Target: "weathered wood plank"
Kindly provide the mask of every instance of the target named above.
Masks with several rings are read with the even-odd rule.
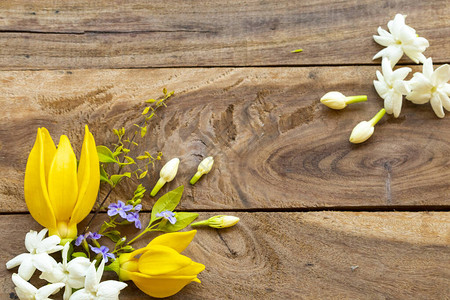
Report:
[[[152,1],[144,3],[140,1],[74,1],[56,3],[50,0],[32,2],[20,0],[4,1],[0,5],[0,69],[118,68],[176,66],[245,66],[278,65],[363,64],[380,64],[371,60],[372,56],[382,48],[371,39],[378,26],[386,27],[386,23],[397,13],[408,14],[408,24],[417,29],[419,34],[429,39],[431,46],[425,53],[437,62],[449,62],[450,8],[447,0],[421,1],[417,0],[379,1],[375,0],[353,1],[302,1],[274,0],[268,1],[250,0],[234,2],[225,2],[217,0],[199,1]],[[304,53],[294,55],[289,51],[303,47]],[[411,62],[408,58],[402,62]]]
[[[202,284],[191,284],[172,299],[365,299],[446,299],[450,292],[450,213],[414,213],[402,212],[380,213],[330,212],[304,213],[234,213],[242,219],[236,227],[221,231],[207,228],[199,230],[196,237],[184,254],[204,264],[208,267],[200,276]],[[29,229],[40,229],[29,215],[2,215],[0,219],[0,227],[9,229],[0,231],[0,258],[4,262],[25,250],[22,240]],[[0,295],[3,300],[14,290],[10,277],[13,271],[7,271],[3,263],[0,270]],[[143,295],[138,290],[127,288],[120,299],[142,299]],[[202,213],[201,217],[208,217],[212,215]],[[43,281],[36,281],[40,286]]]
[[[23,178],[27,156],[34,142],[37,126],[48,127],[56,143],[60,134],[68,134],[77,149],[83,136],[84,125],[88,123],[99,144],[111,145],[115,140],[110,129],[124,125],[132,131],[133,123],[139,123],[143,100],[160,95],[163,86],[177,91],[177,96],[169,103],[169,107],[159,112],[144,141],[139,141],[139,150],[164,151],[164,161],[174,157],[182,158],[179,173],[174,181],[164,187],[162,193],[181,185],[187,185],[181,205],[182,209],[238,209],[271,208],[411,206],[449,205],[450,187],[450,118],[438,119],[428,105],[417,106],[405,101],[401,116],[397,119],[387,116],[377,126],[374,136],[365,144],[353,145],[348,142],[349,133],[359,121],[370,119],[382,106],[382,101],[376,94],[372,85],[377,67],[357,67],[195,69],[115,70],[99,70],[0,72],[2,116],[0,120],[0,211],[27,211],[23,199]],[[338,90],[348,95],[368,94],[369,102],[350,106],[342,111],[333,111],[321,105],[318,100],[326,91]],[[188,183],[202,157],[213,155],[216,161],[213,171],[192,188]],[[144,185],[150,190],[158,179],[160,165],[144,180]],[[115,196],[125,199],[130,199],[130,184],[124,183]]]

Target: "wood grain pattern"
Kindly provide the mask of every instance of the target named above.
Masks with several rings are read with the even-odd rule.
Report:
[[[450,213],[410,213],[406,212],[374,213],[339,212],[311,212],[307,213],[233,213],[241,218],[241,222],[235,227],[220,231],[208,228],[200,229],[196,237],[184,254],[208,266],[200,276],[202,284],[191,284],[172,299],[446,299],[450,292],[450,274],[448,266],[450,259]],[[10,228],[0,232],[0,240],[9,242],[0,244],[1,267],[0,272],[1,299],[7,299],[14,288],[9,276],[14,272],[5,269],[4,262],[25,250],[22,239],[30,228],[39,229],[29,215],[1,216],[1,228]],[[137,289],[128,288],[123,293],[123,299],[143,299],[143,294]],[[213,215],[202,213],[200,217],[205,218]],[[42,281],[35,281],[36,285],[42,285]],[[140,245],[147,244],[145,240]]]
[[[419,106],[406,102],[400,118],[385,117],[377,127],[374,136],[364,145],[352,145],[347,141],[353,126],[362,120],[368,120],[381,108],[382,102],[374,90],[372,84],[377,67],[360,67],[183,69],[133,70],[99,70],[0,72],[2,117],[0,121],[0,212],[26,211],[23,195],[23,178],[27,156],[34,142],[37,126],[46,126],[57,143],[60,134],[68,134],[77,150],[83,136],[84,124],[88,124],[99,144],[111,145],[114,141],[110,128],[120,128],[123,124],[133,131],[133,123],[139,123],[143,100],[160,95],[163,86],[177,90],[177,96],[169,103],[169,107],[159,112],[145,140],[139,142],[138,151],[163,152],[165,161],[178,156],[182,161],[178,174],[174,181],[164,187],[161,194],[180,185],[188,185],[181,205],[182,209],[246,209],[277,208],[438,206],[449,206],[450,156],[450,118],[438,119],[428,104]],[[333,111],[321,105],[318,100],[324,93],[332,90],[338,90],[348,95],[367,94],[370,100],[366,103],[352,105],[342,111]],[[213,170],[193,187],[187,184],[202,158],[213,155],[216,161]],[[117,190],[116,197],[129,200],[132,184],[124,184]],[[157,180],[161,164],[142,183],[150,190]]]
[[[408,23],[429,40],[431,45],[425,54],[432,57],[435,62],[449,62],[450,6],[447,0],[421,1],[402,0],[392,1],[366,0],[362,1],[328,1],[324,0],[304,1],[272,0],[268,1],[252,0],[233,2],[225,2],[217,0],[199,1],[107,1],[94,1],[85,0],[73,2],[35,1],[13,0],[0,3],[0,69],[23,69],[114,68],[178,66],[247,66],[357,64],[380,64],[371,60],[372,56],[382,48],[371,39],[379,25],[385,28],[387,23],[397,13],[408,14]],[[293,54],[289,51],[303,47],[304,53]],[[401,61],[411,63],[408,58]]]

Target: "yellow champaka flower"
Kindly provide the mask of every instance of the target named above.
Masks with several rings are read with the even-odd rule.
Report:
[[[197,275],[205,269],[204,265],[193,261],[189,258],[180,254],[189,244],[196,234],[196,229],[188,232],[182,232],[170,233],[159,236],[154,239],[144,248],[138,249],[133,252],[120,255],[118,259],[120,267],[119,278],[123,281],[132,280],[138,288],[147,294],[153,297],[162,298],[171,296],[175,294],[192,281],[199,282]]]
[[[46,128],[39,128],[35,143],[29,155],[26,168],[24,186],[26,204],[33,218],[41,225],[49,229],[49,236],[57,235],[62,239],[62,243],[74,239],[77,235],[77,224],[83,220],[90,212],[96,200],[100,183],[99,161],[94,138],[86,125],[80,160],[77,169],[77,159],[67,136],[62,135],[57,149]]]

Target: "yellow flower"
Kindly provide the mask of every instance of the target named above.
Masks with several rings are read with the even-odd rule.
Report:
[[[77,224],[83,220],[90,212],[96,200],[100,182],[99,162],[94,139],[87,126],[85,126],[85,134],[77,171],[77,160],[69,140],[64,134],[61,138],[57,149],[46,128],[39,128],[35,143],[30,153],[26,167],[24,187],[26,204],[33,218],[40,224],[49,229],[49,236],[57,235],[62,239],[62,243],[75,238],[77,234]]]
[[[123,281],[132,280],[138,288],[150,296],[159,298],[168,297],[177,293],[185,286],[193,281],[201,283],[196,275],[205,269],[204,265],[193,261],[189,258],[180,254],[189,244],[196,234],[196,230],[186,232],[169,233],[159,236],[152,240],[146,247],[136,250],[133,252],[120,255],[118,259],[120,267],[119,278]]]

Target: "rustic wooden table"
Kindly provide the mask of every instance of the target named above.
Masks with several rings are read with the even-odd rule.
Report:
[[[37,127],[46,126],[54,137],[67,133],[78,150],[83,134],[83,125],[88,123],[99,144],[110,144],[114,137],[107,129],[124,125],[128,128],[138,119],[143,100],[160,96],[163,87],[176,91],[176,96],[153,122],[146,140],[138,146],[141,150],[162,151],[165,158],[178,157],[182,160],[179,176],[164,191],[186,184],[200,160],[211,154],[216,161],[213,171],[194,187],[187,186],[179,209],[200,212],[201,218],[224,213],[240,216],[241,221],[236,227],[224,230],[201,229],[186,254],[207,267],[200,277],[202,284],[192,283],[172,299],[450,299],[450,116],[438,120],[428,105],[417,106],[405,101],[400,118],[384,117],[369,142],[359,145],[349,144],[348,138],[353,126],[360,121],[368,119],[384,105],[371,84],[381,63],[370,58],[382,48],[371,39],[378,26],[383,26],[398,13],[408,14],[407,22],[431,42],[424,55],[432,57],[435,65],[450,63],[450,2],[446,0],[424,1],[412,0],[312,1],[257,0],[239,1],[49,1],[10,0],[0,3],[0,215],[1,299],[14,299],[11,271],[6,270],[4,262],[25,250],[23,242],[27,231],[41,228],[29,215],[23,197],[23,178],[27,156],[34,142]],[[325,93],[336,89],[347,95],[368,94],[369,102],[334,112],[319,104],[319,98]],[[122,299],[143,299],[145,295],[136,289],[128,289],[122,293]],[[112,200],[129,198],[129,188],[124,184],[113,195]],[[144,183],[150,189],[157,179],[157,167]],[[421,67],[404,58],[400,63],[420,72]],[[155,199],[146,197],[144,208],[148,211]],[[305,49],[302,53],[290,53],[299,48]]]

